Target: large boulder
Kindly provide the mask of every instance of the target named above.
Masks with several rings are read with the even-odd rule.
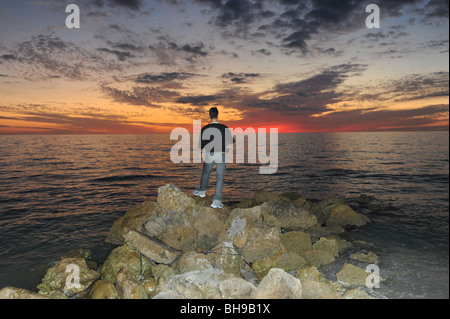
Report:
[[[256,224],[259,224],[263,222],[260,205],[255,207],[245,209],[241,208],[237,208],[232,211],[227,220],[224,226],[221,231],[220,238],[221,241],[227,241],[232,242],[235,247],[241,248],[245,245],[250,227]]]
[[[257,260],[261,260],[267,256],[271,256],[278,252],[278,251],[282,249],[280,242],[280,228],[276,227],[272,227],[264,224],[256,225],[249,228],[246,242],[241,251],[242,255],[247,262],[251,263]]]
[[[252,267],[258,279],[261,279],[268,274],[269,270],[273,268],[277,268],[282,269],[286,271],[296,271],[306,266],[308,263],[305,258],[296,253],[292,251],[282,250],[277,253],[271,256],[266,256],[264,259],[255,261],[253,262]]]
[[[321,237],[318,241],[314,243],[313,248],[313,249],[318,250],[322,250],[330,252],[334,257],[338,257],[339,255],[339,242],[336,238],[332,237],[328,238],[324,237]]]
[[[172,264],[181,254],[180,252],[168,246],[163,243],[156,241],[143,234],[136,231],[130,230],[125,234],[125,240],[127,244],[132,248],[138,251],[146,257],[155,262],[161,264]]]
[[[210,207],[197,205],[194,207],[193,216],[194,217],[193,224],[193,228],[195,229],[197,236],[196,244],[198,249],[205,251],[215,245],[219,240],[219,236],[224,226],[228,216],[223,210],[214,209]],[[194,250],[194,247],[190,247]]]
[[[248,299],[255,292],[256,288],[253,284],[243,279],[239,278],[229,278],[231,279],[226,279],[220,282],[219,289],[222,295],[222,298],[227,299]]]
[[[182,191],[177,187],[171,184],[163,186],[158,189],[157,202],[159,205],[167,211],[186,212],[192,212],[192,209],[195,203],[194,199]]]
[[[255,291],[252,295],[253,298],[258,299],[302,299],[302,285],[299,279],[298,279],[281,269],[274,268],[269,271],[267,276],[263,278]]]
[[[196,250],[197,247],[198,233],[193,224],[194,221],[192,215],[179,210],[175,210],[171,211],[167,211],[161,215],[154,215],[144,223],[144,231],[147,236],[156,238],[174,249],[182,251],[189,251]]]
[[[262,189],[255,192],[254,197],[254,204],[259,205],[260,205],[266,202],[273,201],[288,201],[290,200],[286,197],[273,193],[269,192],[264,189]]]
[[[280,234],[280,240],[283,247],[290,251],[294,252],[302,256],[303,256],[305,252],[313,248],[312,242],[309,234],[304,232],[296,231],[289,232]]]
[[[152,272],[153,263],[144,256],[140,256],[139,251],[136,250],[125,244],[114,249],[111,252],[104,263],[98,270],[101,275],[102,280],[114,284],[116,280],[116,276],[120,269],[124,267],[128,269],[136,278],[139,278],[141,275],[145,277],[149,277]]]
[[[124,216],[122,216],[114,222],[105,240],[108,243],[115,245],[122,245],[125,241],[123,236],[125,232],[129,229],[140,231],[142,231],[142,226],[145,221],[155,214],[160,214],[161,210],[162,210],[158,203],[153,201],[146,201],[127,211]]]
[[[99,273],[89,268],[84,258],[67,258],[62,260],[52,267],[48,269],[41,283],[37,286],[40,294],[50,294],[53,292],[61,292],[70,297],[80,293],[86,290],[100,277]]]
[[[178,273],[184,273],[192,271],[207,269],[213,268],[212,264],[204,254],[192,251],[193,252],[187,252],[182,255],[178,260],[174,266]]]
[[[117,292],[119,299],[148,299],[147,293],[142,285],[138,281],[132,273],[126,268],[122,267],[116,275],[116,284]]]
[[[370,273],[366,272],[366,270],[351,264],[345,263],[341,270],[336,274],[336,277],[339,282],[348,287],[366,287],[366,281]]]
[[[222,270],[214,268],[212,269],[207,269],[190,272],[173,276],[163,283],[158,286],[155,295],[153,299],[175,298],[192,299],[204,299],[221,298],[221,292],[219,286],[222,281],[228,279],[235,277],[229,274],[225,274]]]
[[[299,271],[296,276],[302,283],[303,293],[303,298],[308,299],[342,299],[342,297],[337,289],[320,273],[316,267],[312,266],[310,267],[304,268]]]
[[[345,204],[341,204],[343,205],[338,205],[333,208],[326,222],[327,227],[340,227],[344,228],[353,226],[357,227],[361,227],[366,225],[370,221],[369,218],[362,214],[356,212],[349,206]]]
[[[212,248],[209,252],[207,256],[208,259],[214,267],[222,270],[226,273],[233,274],[238,277],[241,276],[240,269],[242,258],[238,251],[236,249],[231,242],[224,241],[218,244]]]
[[[296,206],[290,202],[284,201],[279,201],[275,202],[274,201],[270,202],[266,202],[261,206],[261,210],[265,223],[271,226],[275,226],[287,229],[300,230],[305,230],[312,227],[317,224],[317,217],[312,213],[308,210],[304,208],[300,208]]]
[[[89,293],[88,298],[89,299],[101,299],[99,300],[108,299],[117,299],[118,297],[117,291],[114,285],[111,283],[107,281],[101,280],[97,280],[92,287]]]
[[[311,210],[316,216],[318,220],[318,224],[325,225],[330,214],[333,209],[338,206],[344,204],[344,202],[342,199],[335,197],[330,197],[312,206]]]

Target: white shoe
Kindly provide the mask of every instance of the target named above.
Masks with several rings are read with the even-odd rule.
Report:
[[[196,189],[196,190],[193,191],[193,194],[196,196],[198,196],[202,198],[206,197],[206,191],[200,191]]]
[[[224,207],[223,203],[220,201],[216,200],[215,199],[211,205],[212,208],[220,208],[220,209]]]

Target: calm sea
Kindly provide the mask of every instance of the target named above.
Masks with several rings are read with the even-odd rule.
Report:
[[[224,202],[231,202],[252,197],[255,191],[262,188],[279,193],[297,192],[313,200],[320,200],[330,196],[342,197],[357,210],[368,215],[374,221],[368,226],[345,236],[351,240],[364,240],[375,244],[374,250],[381,258],[380,268],[381,276],[387,278],[375,292],[379,297],[394,298],[449,298],[449,137],[448,132],[427,133],[397,133],[279,134],[279,171],[274,175],[261,176],[258,164],[229,164],[225,181]],[[59,135],[53,136],[0,136],[0,289],[9,285],[34,290],[48,267],[61,255],[73,248],[90,248],[94,254],[93,259],[101,263],[112,248],[103,242],[113,222],[127,210],[145,200],[154,199],[160,186],[171,183],[190,193],[196,186],[200,176],[201,164],[172,164],[169,153],[174,143],[165,135]],[[362,193],[374,198],[370,205],[359,205],[356,199]],[[213,187],[215,178],[213,174],[211,181]]]

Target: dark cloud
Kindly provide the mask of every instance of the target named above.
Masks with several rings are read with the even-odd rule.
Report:
[[[196,106],[205,106],[210,104],[210,102],[215,102],[221,99],[222,97],[218,95],[199,95],[197,96],[192,96],[180,97],[176,99],[176,103],[185,104],[190,104]]]
[[[260,77],[261,75],[258,73],[239,73],[229,72],[224,74],[223,74],[221,78],[226,79],[230,81],[235,84],[239,84],[248,83],[248,80]]]
[[[129,90],[122,90],[103,85],[102,89],[105,94],[116,102],[126,104],[137,105],[144,106],[152,108],[160,108],[162,107],[156,103],[160,103],[170,101],[175,97],[179,96],[179,93],[177,92],[156,87],[144,87],[136,86]]]
[[[160,73],[156,74],[152,73],[147,73],[141,74],[137,76],[136,83],[147,83],[145,84],[161,83],[179,80],[185,80],[194,77],[199,75],[197,75],[192,73],[176,72],[172,72],[168,73]]]
[[[104,52],[116,56],[119,61],[124,61],[128,58],[134,57],[133,56],[131,53],[123,51],[116,50],[112,50],[107,48],[98,48],[97,50],[101,52]]]

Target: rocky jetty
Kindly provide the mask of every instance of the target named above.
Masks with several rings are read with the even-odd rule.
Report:
[[[368,264],[378,262],[378,258],[373,252],[361,249],[361,245],[344,240],[339,235],[352,228],[365,226],[369,221],[366,216],[355,211],[340,198],[329,198],[314,204],[306,198],[294,193],[280,195],[261,190],[254,194],[254,198],[220,209],[211,208],[212,197],[200,198],[188,195],[175,186],[170,184],[160,188],[156,200],[142,203],[128,211],[113,224],[105,241],[115,246],[103,264],[98,265],[90,261],[90,252],[85,250],[71,251],[48,270],[36,292],[10,287],[0,290],[0,298],[15,299],[43,298],[136,299],[248,299],[296,299],[300,298],[315,299],[373,298],[365,285],[369,272],[347,261],[335,275],[336,280],[328,280],[321,271],[322,267],[335,263],[345,253],[353,255],[348,259]],[[77,271],[76,285],[68,285],[72,280],[74,264]]]

